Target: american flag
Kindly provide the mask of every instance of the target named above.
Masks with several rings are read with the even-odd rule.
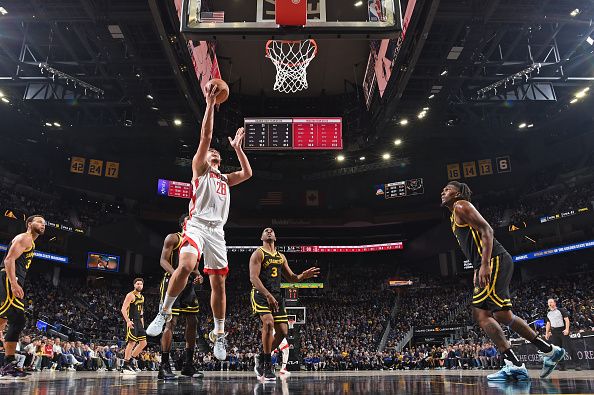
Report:
[[[283,201],[283,193],[281,192],[267,192],[265,196],[261,198],[260,197],[259,203],[260,205],[265,206],[282,205]]]
[[[200,14],[200,18],[201,16],[200,22],[205,23],[223,23],[224,21],[225,12],[223,11],[218,11],[216,12],[201,12]]]

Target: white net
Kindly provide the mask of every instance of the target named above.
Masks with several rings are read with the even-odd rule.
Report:
[[[312,39],[299,41],[271,40],[267,42],[266,49],[266,57],[270,58],[277,70],[276,79],[274,86],[274,90],[286,93],[294,93],[308,88],[307,75],[306,71],[309,64],[317,54],[317,43]]]

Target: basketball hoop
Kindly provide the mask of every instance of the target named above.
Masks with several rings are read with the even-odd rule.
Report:
[[[274,86],[274,90],[286,93],[294,93],[308,88],[307,75],[306,70],[309,64],[317,54],[317,44],[313,39],[303,40],[304,41],[269,40],[266,45],[266,57],[270,58],[277,70],[276,79]]]
[[[287,318],[288,318],[288,327],[289,329],[293,329],[296,321],[296,315],[289,314]]]

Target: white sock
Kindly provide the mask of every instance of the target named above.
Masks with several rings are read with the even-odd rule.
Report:
[[[162,309],[163,312],[171,313],[171,310],[174,303],[177,298],[177,296],[171,296],[167,293],[166,293],[163,304]]]
[[[282,368],[285,370],[289,359],[289,348],[285,348],[287,349],[282,350]]]
[[[214,332],[217,333],[215,334],[224,333],[224,331],[225,319],[219,319],[215,317],[213,317],[214,321]]]

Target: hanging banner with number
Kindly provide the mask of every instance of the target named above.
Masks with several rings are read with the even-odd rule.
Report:
[[[476,165],[474,161],[471,162],[464,162],[463,165],[463,174],[465,178],[477,177]]]
[[[511,172],[511,166],[510,159],[509,155],[504,157],[500,157],[496,158],[497,169],[498,173],[504,173]]]
[[[90,159],[89,164],[88,174],[90,175],[97,176],[101,176],[102,174],[103,166],[103,162],[102,160]]]
[[[107,161],[106,164],[105,177],[114,178],[118,178],[119,176],[119,163],[117,162],[113,162]]]
[[[478,160],[479,173],[481,176],[488,175],[492,175],[493,173],[492,161],[493,160],[489,159]]]
[[[71,159],[70,172],[79,174],[83,174],[84,172],[86,160],[82,157],[71,157]]]
[[[457,163],[453,164],[448,164],[447,167],[448,180],[457,180],[461,178],[460,167],[461,166]]]

